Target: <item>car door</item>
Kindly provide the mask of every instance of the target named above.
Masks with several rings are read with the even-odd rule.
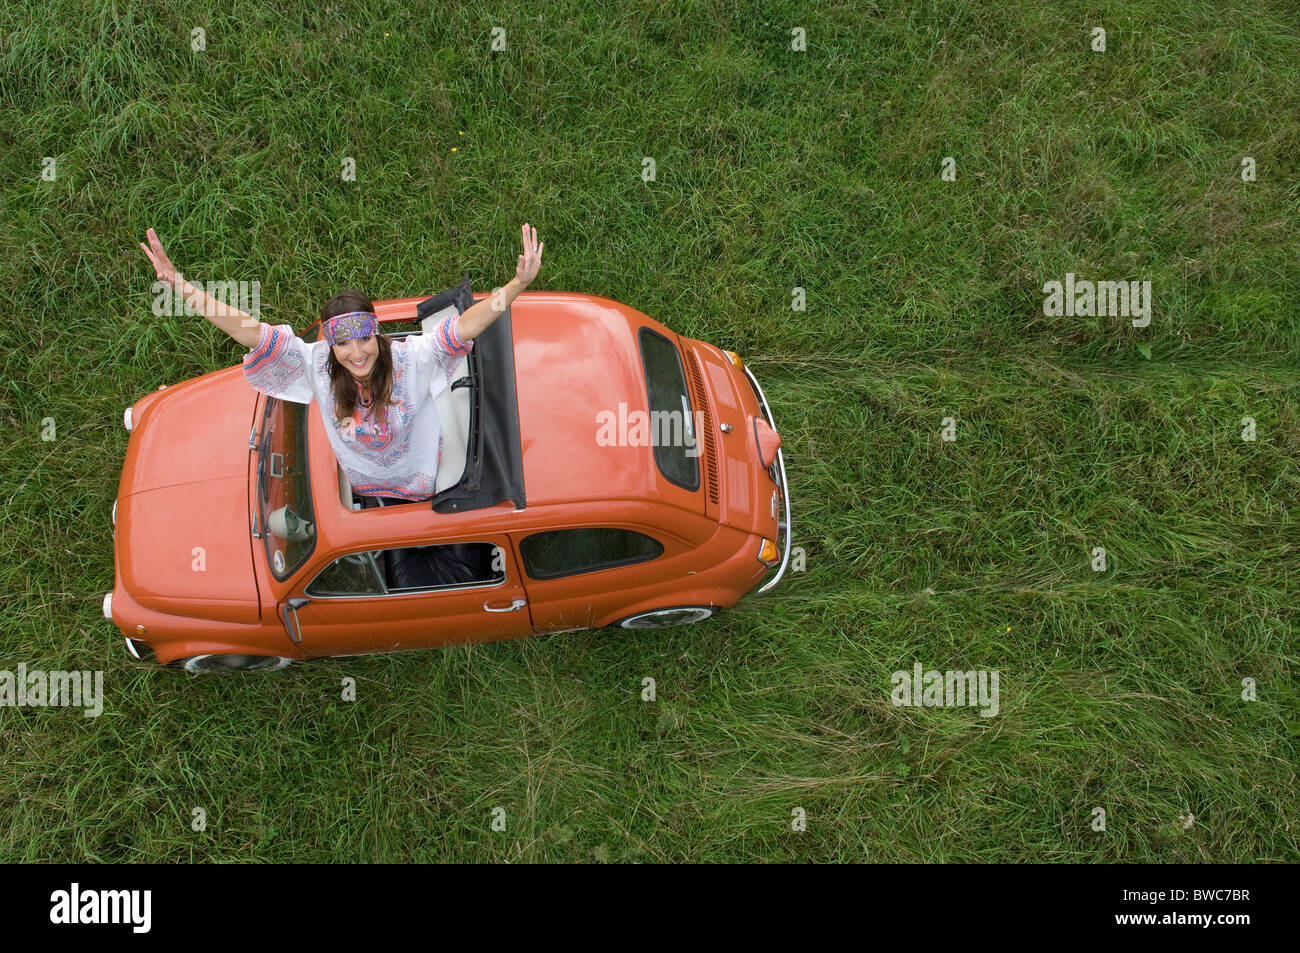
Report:
[[[311,658],[435,647],[443,645],[508,639],[532,634],[531,620],[518,566],[506,536],[484,535],[423,548],[347,554],[318,569],[303,586],[280,606],[281,618],[291,636]],[[454,571],[465,563],[460,557],[481,547],[483,572],[476,577]],[[418,565],[424,572],[409,571]]]
[[[595,626],[599,620],[623,614],[627,606],[671,587],[675,580],[664,568],[665,546],[659,539],[626,527],[577,527],[524,534],[509,534],[528,573],[526,581],[534,627],[539,633],[565,631]]]

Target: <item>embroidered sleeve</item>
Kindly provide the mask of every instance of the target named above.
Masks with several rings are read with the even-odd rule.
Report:
[[[460,315],[452,314],[442,320],[434,327],[420,334],[410,336],[399,342],[403,348],[410,376],[411,394],[428,394],[435,397],[449,385],[451,376],[464,357],[471,352],[473,341],[462,340],[457,332]]]
[[[461,356],[468,354],[472,346],[472,341],[464,341],[459,337],[458,330],[460,315],[452,314],[442,320],[433,330],[432,336],[438,347],[447,354]]]
[[[472,341],[462,341],[458,333],[460,315],[451,315],[439,324],[438,330],[444,343],[453,354],[460,355],[467,355],[472,348]]]
[[[313,400],[313,392],[308,375],[310,364],[311,346],[296,336],[288,324],[272,326],[264,322],[260,324],[261,336],[258,345],[242,358],[245,378],[254,389],[271,396],[305,404]]]

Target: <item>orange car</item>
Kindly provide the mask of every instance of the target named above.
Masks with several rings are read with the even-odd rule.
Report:
[[[789,509],[781,444],[762,390],[737,354],[683,337],[622,303],[589,294],[526,292],[477,340],[450,388],[434,401],[446,439],[433,499],[389,505],[357,499],[328,442],[319,407],[269,398],[251,389],[238,365],[160,389],[127,408],[124,421],[130,435],[113,515],[116,579],[103,607],[136,658],[151,649],[158,661],[193,672],[285,667],[294,660],[399,651],[612,625],[634,628],[701,622],[756,588],[765,593],[779,582],[790,556]],[[376,315],[391,337],[421,332],[453,310],[461,314],[475,301],[467,280],[440,296],[377,302]],[[318,322],[302,338],[316,340]]]

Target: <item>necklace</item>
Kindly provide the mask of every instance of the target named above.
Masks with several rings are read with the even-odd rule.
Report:
[[[364,392],[366,397],[359,397],[361,405],[367,408],[371,406],[371,400],[369,394],[369,389],[367,384],[362,384],[360,385]]]

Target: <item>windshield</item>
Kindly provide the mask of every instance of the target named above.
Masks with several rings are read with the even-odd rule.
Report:
[[[258,520],[269,564],[276,579],[282,581],[298,569],[313,550],[316,536],[314,512],[310,490],[307,439],[307,405],[268,397],[262,423],[257,470]]]

